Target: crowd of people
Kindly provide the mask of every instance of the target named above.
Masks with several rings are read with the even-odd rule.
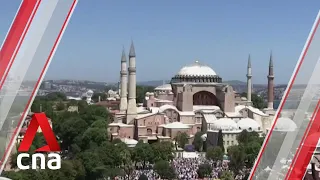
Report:
[[[176,170],[178,178],[182,180],[196,179],[200,178],[198,176],[198,169],[201,164],[209,164],[212,168],[212,170],[209,176],[210,179],[218,179],[222,172],[228,170],[228,166],[227,161],[217,161],[217,162],[210,160],[208,160],[202,157],[197,157],[199,158],[177,158],[173,160],[173,165]]]
[[[198,170],[200,165],[203,164],[209,164],[212,168],[212,170],[210,174],[207,179],[212,180],[216,180],[220,179],[223,173],[224,172],[229,171],[228,161],[224,160],[225,161],[217,161],[207,160],[205,157],[187,158],[177,157],[172,160],[171,163],[175,170],[176,171],[177,179],[182,180],[194,180],[199,179]],[[137,180],[141,177],[140,176],[144,174],[148,179],[156,180],[160,180],[161,178],[153,168],[152,164],[148,165],[144,168],[138,168],[134,170],[129,179],[136,180]],[[235,175],[234,176],[235,180],[245,180],[246,176],[250,171],[251,170],[244,167],[243,169],[239,170],[239,172]],[[123,178],[119,178],[117,179],[121,179]]]

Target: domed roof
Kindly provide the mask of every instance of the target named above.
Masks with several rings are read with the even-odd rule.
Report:
[[[241,130],[254,131],[260,131],[260,125],[254,120],[250,118],[241,118],[243,119],[239,120],[237,124],[238,124],[239,128],[241,128]]]
[[[206,141],[207,137],[207,134],[206,133],[201,136],[202,141]]]
[[[185,66],[182,68],[180,70],[177,74],[177,75],[186,76],[215,76],[217,75],[215,71],[210,67],[206,65],[201,64],[199,61],[195,61],[194,63],[189,65]]]
[[[88,90],[86,93],[86,96],[91,98],[92,97],[94,92],[92,90]]]
[[[281,131],[288,132],[295,131],[297,128],[297,126],[295,122],[289,118],[285,117],[279,117],[277,121],[274,128],[274,131]]]
[[[237,124],[234,120],[227,118],[221,118],[218,120],[214,121],[213,125],[214,127],[214,129],[218,130],[222,129],[220,130],[236,130],[238,129],[238,125]]]
[[[108,89],[108,94],[116,94],[116,92],[110,89],[109,91]]]
[[[178,110],[175,106],[167,104],[160,106],[159,109],[160,114],[161,113],[168,109],[172,109],[176,111],[178,111]]]

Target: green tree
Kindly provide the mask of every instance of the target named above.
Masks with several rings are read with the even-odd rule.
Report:
[[[193,143],[192,143],[195,148],[195,150],[199,152],[203,150],[203,141],[201,137],[204,133],[202,132],[197,132],[194,137]]]
[[[159,174],[162,179],[167,179],[171,180],[175,178],[176,178],[176,174],[174,169],[170,164],[169,162],[164,160],[159,160],[161,161],[156,162],[154,167],[155,171]]]
[[[7,177],[13,180],[30,180],[28,179],[37,180],[41,180],[43,178],[44,174],[45,173],[40,173],[34,170],[23,170],[16,172],[12,171],[6,172],[2,175],[5,177]],[[47,179],[43,179],[45,180],[49,180],[48,177]]]
[[[249,132],[245,129],[237,136],[238,143],[240,143],[247,144],[250,140],[250,136]]]
[[[53,113],[53,102],[51,101],[40,99],[36,99],[33,103],[31,107],[31,111],[34,112],[45,112],[48,117],[51,117]]]
[[[85,112],[87,107],[88,107],[88,103],[84,100],[79,101],[77,103],[79,112]]]
[[[67,99],[66,95],[64,93],[60,92],[54,92],[47,94],[45,98],[46,100],[51,101],[66,101]]]
[[[77,106],[78,104],[77,100],[71,99],[73,100],[69,100],[67,105],[68,107],[71,106]]]
[[[41,110],[41,106],[40,108],[41,104],[41,101],[37,98],[36,97],[32,104],[31,109],[32,112],[40,112]]]
[[[189,138],[188,134],[184,132],[183,133],[179,133],[176,137],[175,139],[177,144],[180,146],[178,147],[184,148],[187,143],[188,145]]]
[[[222,149],[218,146],[216,147],[212,147],[208,148],[207,152],[206,153],[206,158],[212,160],[216,161],[219,160],[223,160],[224,151],[223,153]]]
[[[89,124],[90,124],[97,120],[106,120],[108,124],[110,122],[111,116],[108,111],[107,111],[105,107],[101,106],[93,105],[89,105],[91,106],[88,106],[84,109],[80,111],[80,116]]]
[[[253,141],[257,142],[262,145],[263,141],[264,141],[264,137],[260,137],[260,135],[256,132],[255,131],[249,132],[247,130],[243,130],[238,136],[237,138],[238,142],[242,144],[246,144]]]
[[[82,138],[81,137],[82,143],[82,147],[86,149],[88,148],[88,149],[92,147],[100,146],[106,141],[107,137],[107,129],[105,128],[94,127],[90,127],[84,132]]]
[[[230,169],[234,171],[232,172],[236,172],[240,169],[243,168],[246,155],[244,151],[243,147],[237,145],[235,146],[230,146],[228,149],[228,155],[230,160],[229,165]]]
[[[57,123],[58,124],[53,124],[53,129],[56,135],[62,140],[61,144],[61,148],[64,150],[69,150],[69,149],[72,144],[77,144],[80,148],[82,145],[82,138],[81,140],[82,135],[87,129],[89,125],[88,124],[84,119],[77,117],[68,117],[64,120],[62,115],[61,119],[53,122]]]
[[[234,176],[232,172],[230,171],[223,171],[223,172],[220,179],[223,180],[234,180]]]
[[[244,150],[246,155],[245,154],[245,158],[246,166],[251,167],[252,167],[261,148],[261,144],[258,143],[260,142],[253,141],[249,143],[244,146]]]
[[[197,172],[199,178],[204,178],[209,177],[212,171],[212,166],[210,164],[206,163],[204,164],[200,164],[198,169]]]
[[[99,100],[99,96],[101,101],[105,101],[107,98],[107,97],[106,93],[94,93],[91,99],[95,102],[98,102]]]
[[[245,130],[244,130],[238,135],[237,139],[239,144],[242,148],[244,150],[245,156],[245,161],[247,166],[250,167],[252,166],[261,148],[263,141],[264,137],[260,137],[260,135],[256,132],[255,131],[249,132]]]
[[[77,158],[80,159],[84,167],[86,173],[86,177],[91,177],[89,178],[96,179],[101,178],[103,177],[103,173],[107,170],[107,167],[105,167],[99,156],[99,154],[95,151],[97,150],[87,150],[77,155]]]
[[[217,144],[221,149],[224,153],[225,151],[224,147],[223,134],[221,128],[218,133],[218,139]]]
[[[143,86],[137,85],[136,90],[137,99],[136,97],[137,103],[144,103],[145,96],[146,92],[152,92],[154,91],[154,87],[150,86]]]
[[[113,139],[112,142],[113,144],[117,144],[122,142],[121,139],[117,138]]]
[[[254,107],[259,109],[263,109],[267,107],[267,105],[262,97],[261,97],[256,94],[252,93],[251,96],[251,100],[253,104]],[[247,93],[245,92],[244,92],[240,95],[243,97],[247,97]]]
[[[142,162],[144,169],[145,167],[146,162],[150,162],[151,164],[154,160],[154,155],[153,150],[150,144],[146,143],[142,142],[144,141],[139,141],[135,147],[133,151],[133,160],[136,162]]]
[[[84,179],[85,177],[85,172],[84,168],[80,162],[76,160],[66,160],[61,162],[61,168],[59,171],[49,170],[41,170],[42,172],[42,178],[55,180],[65,179],[72,180]]]
[[[168,161],[173,159],[174,157],[173,153],[174,153],[173,147],[174,149],[174,147],[172,143],[167,141],[164,141],[162,142],[153,143],[152,145],[152,148],[154,153],[155,161],[164,160]]]
[[[66,108],[64,103],[61,101],[59,101],[56,105],[56,110],[59,111],[65,110],[65,108]]]
[[[117,152],[114,157],[115,159],[116,165],[120,166],[125,172],[127,175],[131,173],[133,165],[132,158],[132,154],[128,147],[125,143],[121,142],[116,144],[115,147],[114,151]]]

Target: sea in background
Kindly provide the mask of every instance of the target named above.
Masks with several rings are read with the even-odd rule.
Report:
[[[296,110],[298,107],[300,103],[300,100],[286,100],[285,105],[284,103],[284,108],[287,109]],[[316,107],[318,103],[318,100],[312,100],[310,103],[309,108],[307,110],[308,113],[313,112]],[[280,104],[281,100],[277,100],[275,101],[274,102],[274,109],[276,109],[277,110]]]

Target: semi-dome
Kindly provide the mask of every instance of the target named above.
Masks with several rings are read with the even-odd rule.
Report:
[[[221,130],[229,131],[233,130],[237,130],[238,129],[238,125],[237,124],[234,120],[227,118],[221,118],[218,120],[214,121],[213,126],[214,129],[218,130],[222,129]]]
[[[201,64],[199,61],[195,61],[194,63],[189,65],[185,66],[182,68],[180,70],[177,74],[177,75],[186,76],[215,76],[217,75],[215,71],[210,67],[206,65]]]
[[[237,124],[238,124],[238,126],[241,130],[254,131],[260,131],[260,125],[254,120],[250,118],[244,118],[240,120],[239,120]]]
[[[167,110],[167,109],[171,109],[177,111],[179,110],[175,107],[175,106],[167,104],[160,106],[159,109],[160,114],[161,113]]]
[[[297,128],[297,126],[295,122],[289,118],[285,117],[279,117],[277,121],[274,128],[274,131],[279,131],[288,132],[295,131]]]

